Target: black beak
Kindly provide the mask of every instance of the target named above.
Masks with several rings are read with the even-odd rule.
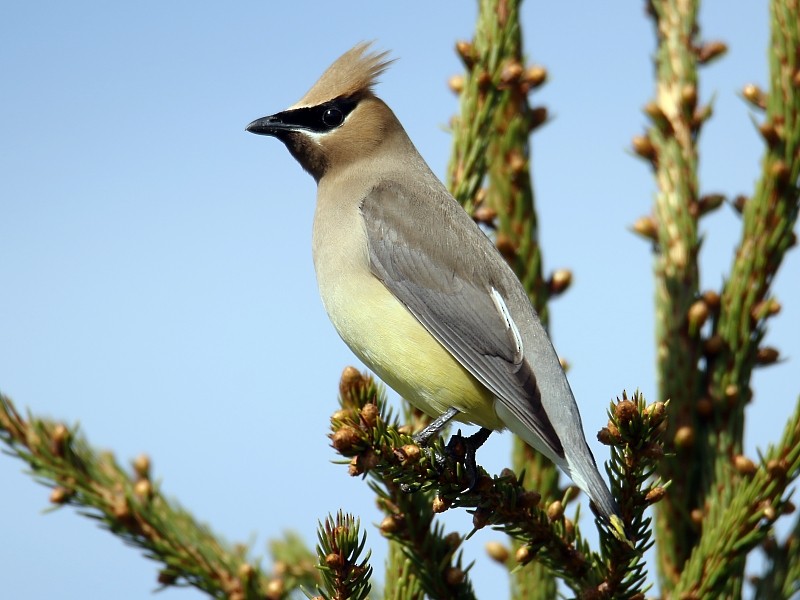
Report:
[[[281,133],[295,129],[297,127],[282,121],[280,113],[258,119],[253,121],[246,127],[246,131],[256,134],[263,135],[268,135],[275,136]]]

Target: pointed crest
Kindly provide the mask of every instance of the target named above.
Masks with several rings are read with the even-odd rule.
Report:
[[[338,97],[348,96],[365,92],[372,92],[372,88],[377,82],[377,78],[386,70],[393,60],[387,60],[388,52],[375,52],[369,51],[372,42],[361,42],[338,58],[323,74],[307,93],[292,108],[314,106]]]

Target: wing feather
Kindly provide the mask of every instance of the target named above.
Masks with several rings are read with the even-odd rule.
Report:
[[[373,272],[422,324],[467,370],[490,390],[516,417],[537,433],[554,456],[565,457],[562,445],[542,404],[541,393],[517,322],[539,321],[518,281],[490,241],[446,192],[434,189],[412,190],[397,182],[384,182],[372,189],[360,204],[368,240],[370,265]],[[527,306],[527,314],[514,314],[513,309],[520,313],[520,306]]]

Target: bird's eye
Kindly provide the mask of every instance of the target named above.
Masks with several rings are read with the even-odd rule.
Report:
[[[323,113],[322,117],[322,121],[324,125],[330,128],[333,128],[341,125],[344,120],[344,114],[339,108],[331,107],[326,109]]]

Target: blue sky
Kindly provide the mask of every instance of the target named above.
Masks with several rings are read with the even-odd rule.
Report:
[[[295,103],[334,59],[358,41],[372,39],[399,59],[383,77],[378,92],[391,105],[436,173],[444,175],[451,141],[445,126],[458,105],[445,81],[462,70],[452,47],[474,30],[475,5],[463,2],[322,4],[307,1],[216,3],[169,2],[109,3],[9,2],[0,21],[0,71],[4,83],[0,128],[0,386],[20,407],[80,424],[94,445],[114,450],[124,463],[146,450],[164,490],[230,541],[253,540],[258,550],[284,529],[296,529],[313,545],[316,521],[341,507],[363,517],[378,574],[386,548],[372,524],[381,518],[365,485],[334,464],[326,435],[341,369],[356,360],[330,326],[318,298],[309,249],[315,185],[277,141],[244,133],[246,123]],[[527,55],[550,70],[551,82],[532,97],[535,104],[546,104],[554,119],[533,138],[533,171],[547,268],[570,267],[576,276],[571,292],[551,305],[555,347],[572,363],[570,377],[595,454],[601,460],[608,455],[593,441],[611,397],[638,388],[655,399],[652,261],[648,246],[626,230],[633,221],[650,210],[654,188],[648,168],[629,154],[629,141],[646,123],[640,109],[652,96],[653,31],[640,3],[622,5],[529,2],[523,10]],[[143,598],[155,588],[157,566],[69,509],[42,516],[49,492],[21,473],[22,463],[0,455],[0,575],[8,598]],[[738,92],[748,82],[766,84],[767,12],[762,3],[731,3],[707,2],[700,19],[705,37],[729,42],[729,55],[701,72],[701,101],[716,95],[715,115],[701,135],[701,192],[751,193],[763,148]],[[757,373],[746,446],[750,452],[777,438],[799,392],[796,357],[800,356],[800,258],[792,252],[774,286],[785,310],[772,322],[767,342],[780,348],[790,360]],[[740,220],[725,206],[700,224],[705,237],[701,268],[704,286],[718,288],[731,261]],[[502,536],[485,532],[466,544],[466,557],[476,558],[475,587],[485,597],[495,597],[501,570],[484,558],[483,542]],[[509,434],[493,436],[480,455],[481,463],[497,471],[508,463]],[[448,515],[448,527],[468,531],[468,515]],[[167,591],[169,598],[200,598],[194,590]]]

